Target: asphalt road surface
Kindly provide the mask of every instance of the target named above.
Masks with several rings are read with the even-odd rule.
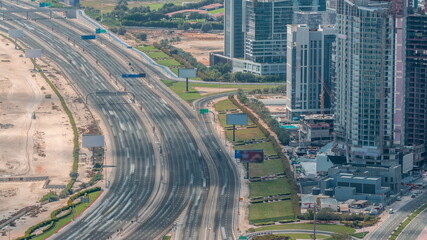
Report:
[[[4,28],[23,28],[27,33],[23,40],[33,48],[40,48],[44,50],[44,54],[60,66],[63,71],[81,91],[83,95],[100,90],[116,91],[125,90],[134,93],[136,104],[129,103],[125,98],[111,97],[96,97],[90,100],[95,108],[109,124],[116,156],[117,171],[108,192],[103,200],[89,212],[76,221],[55,239],[105,239],[111,237],[134,239],[152,239],[174,226],[184,209],[182,239],[199,239],[200,237],[208,239],[230,239],[233,233],[233,216],[236,203],[236,188],[238,180],[233,166],[213,135],[208,132],[202,123],[198,122],[193,113],[164,86],[157,81],[164,76],[158,69],[151,67],[124,49],[104,38],[103,44],[80,41],[80,35],[91,33],[94,29],[86,29],[66,20],[59,20],[52,24],[52,20],[37,20],[38,25],[32,21],[19,21],[2,22]],[[121,74],[130,72],[128,61],[133,61],[132,69],[149,72],[148,82],[127,80],[120,78]],[[146,116],[136,110],[143,109]],[[203,142],[196,142],[198,136]],[[114,77],[108,80],[106,75]],[[150,133],[152,126],[154,131]]]
[[[394,208],[395,212],[394,214],[390,214],[388,218],[373,232],[368,235],[366,239],[375,240],[387,240],[392,233],[410,214],[424,203],[427,196],[427,192],[426,192],[404,204],[399,208]],[[411,231],[416,231],[416,228],[411,228]],[[399,239],[404,239],[403,237]],[[413,238],[408,238],[411,239]]]

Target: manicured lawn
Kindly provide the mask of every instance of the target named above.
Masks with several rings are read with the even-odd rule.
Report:
[[[363,239],[369,232],[358,232],[360,233],[355,233],[351,235],[359,239]]]
[[[283,178],[279,178],[279,179],[269,181],[255,182],[250,183],[249,188],[250,186],[250,193],[249,198],[269,196],[279,194],[285,194],[290,193],[290,187],[288,182],[287,179]]]
[[[185,100],[190,103],[197,99],[201,98],[202,97],[217,94],[215,93],[214,93],[202,96],[198,91],[193,88],[194,87],[205,87],[205,85],[209,85],[210,84],[198,83],[190,83],[189,85],[189,89],[190,93],[185,93],[185,82],[181,82],[170,80],[162,80],[163,84],[164,83],[172,90]],[[178,75],[178,68],[174,68],[170,70],[177,75]]]
[[[262,143],[253,144],[249,144],[243,145],[235,146],[235,149],[240,150],[246,150],[259,149],[263,149],[264,151],[264,155],[266,156],[271,155],[275,155],[276,153],[274,150],[273,145],[269,142],[264,142]],[[274,161],[272,160],[267,160],[270,161]]]
[[[288,219],[292,219],[295,217],[293,213],[291,201],[279,201],[277,202],[250,204],[249,207],[249,221],[254,223],[259,222],[266,222],[283,220]]]
[[[161,81],[180,97],[184,100],[191,103],[193,101],[201,97],[201,96],[198,91],[191,87],[189,87],[189,91],[187,94],[185,91],[185,83],[184,85],[178,84],[174,84],[178,82],[175,81],[165,80]]]
[[[146,52],[145,52],[150,58],[155,59],[163,58],[168,59],[174,59],[168,56],[168,55],[161,51],[150,52],[148,51]]]
[[[265,137],[265,136],[262,131],[258,129],[260,128],[246,128],[242,129],[236,130],[236,138],[235,136],[236,141],[248,140],[253,139],[260,139]],[[233,131],[231,130],[227,130],[226,133],[228,140],[232,140]]]
[[[168,59],[162,60],[157,60],[156,62],[161,65],[163,65],[167,67],[171,67],[180,66],[182,65],[174,59],[172,58]]]
[[[198,93],[199,92],[192,87],[202,87],[219,89],[223,88],[227,88],[248,89],[266,88],[275,87],[272,85],[273,86],[265,85],[245,85],[239,84],[223,85],[208,83],[199,82],[201,83],[190,83],[190,91],[194,91],[195,95],[187,96],[183,99],[190,103],[193,101],[202,97],[203,96]],[[180,96],[181,96],[183,91],[185,91],[185,82],[181,82],[170,80],[162,80],[163,84],[164,83]],[[171,71],[178,75],[178,69],[176,68],[172,68]],[[215,93],[211,93],[213,94],[203,95],[206,96],[217,94]],[[235,109],[237,108],[236,106]]]
[[[224,8],[218,8],[220,9],[216,9],[208,12],[211,14],[214,15],[220,13],[224,13]]]
[[[269,175],[283,173],[284,171],[283,165],[280,159],[274,159],[272,160],[265,161],[262,163],[250,163],[249,166],[250,171],[249,172],[249,177],[258,177],[267,176]]]
[[[285,236],[290,237],[291,240],[302,239],[312,239],[312,238],[311,234],[297,233],[290,233],[288,234],[274,234],[274,236]],[[329,238],[329,236],[316,234],[316,239],[325,239]]]
[[[143,47],[141,46],[135,48],[143,52],[150,51],[157,51],[161,52],[160,50],[153,46],[150,45],[144,46]]]
[[[73,217],[77,216],[79,214],[91,203],[98,197],[101,192],[102,191],[99,191],[88,194],[88,195],[90,199],[90,203],[84,203],[77,205],[74,209],[74,213],[64,218],[59,220],[51,230],[46,232],[41,235],[40,235],[35,238],[32,239],[37,240],[41,240],[45,239],[50,236],[62,227],[68,223],[72,221]]]
[[[163,3],[148,3],[150,4],[146,4],[144,5],[150,7],[151,10],[156,10],[160,8],[165,4]]]
[[[215,104],[214,106],[217,112],[218,111],[222,111],[227,110],[238,109],[238,107],[233,104],[229,99],[228,99],[221,101]]]
[[[273,230],[288,229],[306,229],[310,230],[314,228],[312,224],[303,223],[299,223],[297,224],[290,224],[276,225],[261,227],[254,229],[257,231]],[[352,228],[340,225],[330,224],[317,224],[317,229],[322,231],[339,232],[345,232],[351,234],[352,234],[356,231]]]

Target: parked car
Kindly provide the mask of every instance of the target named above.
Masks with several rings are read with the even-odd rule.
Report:
[[[391,207],[389,210],[389,214],[394,214],[394,211]]]

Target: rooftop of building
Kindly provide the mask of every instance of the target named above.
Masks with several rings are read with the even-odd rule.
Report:
[[[334,115],[332,114],[312,114],[310,115],[301,115],[301,118],[304,118],[306,120],[332,120],[334,119]]]
[[[329,128],[330,126],[330,124],[324,122],[316,123],[311,123],[305,122],[304,124],[312,128]]]

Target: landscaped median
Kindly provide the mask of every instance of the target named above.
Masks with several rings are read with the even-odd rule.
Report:
[[[159,64],[168,67],[171,71],[177,75],[178,75],[178,69],[181,68],[185,68],[182,64],[177,61],[172,57],[166,54],[161,50],[153,46],[140,46],[142,47],[137,47],[135,48],[146,54],[152,59]]]
[[[278,230],[290,229],[299,230],[313,230],[313,224],[303,223],[292,223],[290,224],[276,225],[260,227],[255,229],[257,231]],[[317,224],[316,227],[317,230],[322,231],[336,232],[337,233],[342,232],[350,234],[354,234],[355,233],[355,229],[348,227],[340,225],[332,224]]]
[[[427,203],[424,204],[409,215],[399,226],[392,234],[389,238],[389,240],[394,240],[398,238],[398,237],[401,233],[413,219],[417,216],[423,211],[427,208]]]
[[[238,89],[251,90],[258,89],[273,88],[276,86],[268,85],[256,85],[232,84],[227,84],[227,85],[215,83],[204,82],[200,81],[200,83],[189,83],[189,91],[187,94],[185,87],[186,87],[185,82],[176,81],[172,80],[162,80],[162,82],[180,97],[184,100],[190,103],[198,99],[203,97],[221,93],[226,92],[232,92]],[[211,91],[203,95],[198,89],[202,88]]]
[[[95,188],[88,189],[75,194],[70,197],[67,203],[67,206],[65,206],[52,212],[50,220],[44,221],[31,227],[25,232],[25,236],[17,239],[20,240],[40,240],[45,239],[58,231],[70,222],[92,204],[98,197],[102,192],[100,187],[93,187]]]
[[[272,142],[258,127],[254,119],[250,119],[247,126],[239,126],[236,131],[236,141],[232,142],[232,130],[230,125],[227,125],[225,119],[227,114],[241,112],[241,110],[228,99],[219,102],[214,105],[215,109],[218,113],[219,120],[226,133],[226,137],[233,143],[235,150],[264,149],[265,162],[261,163],[249,163],[249,187],[250,193],[249,198],[250,202],[249,209],[249,223],[255,225],[260,225],[273,224],[276,222],[284,222],[293,221],[299,213],[299,209],[298,202],[292,199],[297,199],[296,191],[292,189],[289,181],[294,181],[284,174],[284,167],[283,162],[276,151]],[[267,175],[270,178],[266,179]]]

